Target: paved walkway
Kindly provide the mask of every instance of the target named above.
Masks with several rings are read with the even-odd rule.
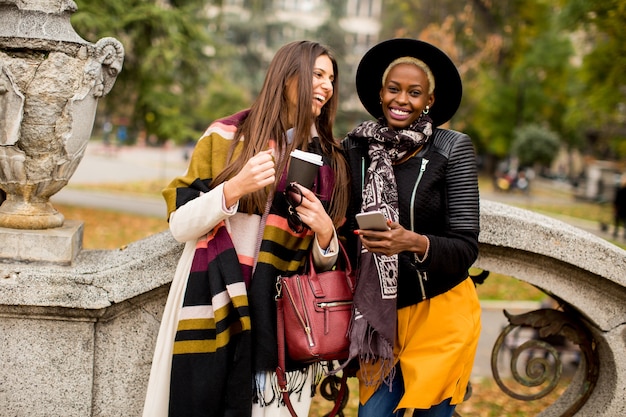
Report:
[[[98,190],[91,191],[87,188],[91,185],[132,182],[150,180],[162,182],[164,188],[171,179],[184,173],[187,163],[184,157],[184,150],[180,148],[171,148],[123,147],[118,149],[114,147],[106,147],[98,143],[90,143],[82,160],[67,186],[50,198],[51,202],[86,207],[97,207],[117,211],[156,217],[164,217],[166,213],[165,203],[160,196],[144,196],[105,192]]]
[[[97,207],[158,217],[165,216],[165,204],[160,197],[142,197],[125,195],[120,193],[109,193],[85,190],[84,185],[146,180],[162,181],[164,186],[174,177],[183,173],[187,164],[184,155],[184,150],[180,148],[165,149],[136,147],[134,148],[108,149],[97,143],[90,143],[79,167],[66,187],[50,199],[52,202],[91,207]],[[495,302],[483,302],[483,313],[482,317],[483,329],[473,373],[474,376],[491,376],[490,359],[493,345],[501,330],[507,323],[502,311],[505,309],[516,314],[538,308],[538,303],[530,302],[505,303]],[[540,198],[546,201],[557,198],[543,192],[541,197],[511,193],[499,193],[481,190],[481,198],[512,204]],[[560,220],[608,239],[608,233],[602,231],[597,223],[560,216]],[[81,189],[71,187],[80,184]]]

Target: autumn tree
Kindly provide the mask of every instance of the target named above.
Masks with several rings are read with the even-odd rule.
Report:
[[[461,108],[451,123],[451,127],[467,131],[473,138],[480,154],[503,158],[509,156],[515,128],[530,123],[543,124],[560,133],[563,129],[562,117],[568,103],[568,91],[572,81],[569,59],[573,51],[567,34],[557,29],[555,19],[560,10],[551,1],[519,0],[500,2],[474,0],[460,3],[453,0],[430,2],[392,0],[393,4],[386,7],[385,26],[386,36],[408,36],[429,41],[443,49],[458,66],[464,81],[464,96]]]
[[[540,172],[551,164],[556,157],[560,146],[560,139],[556,133],[536,124],[527,124],[514,129],[511,150],[511,154],[517,158],[520,166],[525,167],[531,167]]]
[[[234,106],[239,107],[248,100],[240,90],[227,88],[232,82],[227,76],[228,71],[218,65],[220,49],[212,28],[206,2],[201,0],[109,0],[105,2],[77,0],[78,10],[72,17],[73,28],[86,40],[93,41],[105,36],[116,37],[125,47],[124,66],[111,93],[102,100],[99,114],[118,124],[127,124],[132,136],[142,134],[149,138],[154,137],[160,142],[170,139],[181,142],[197,138],[214,116],[212,109],[221,111]]]

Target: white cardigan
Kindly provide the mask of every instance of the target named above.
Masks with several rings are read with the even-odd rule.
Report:
[[[143,417],[167,417],[168,413],[173,342],[178,324],[178,316],[186,289],[187,281],[195,251],[197,240],[213,229],[219,222],[224,221],[238,255],[255,257],[258,232],[261,219],[260,215],[251,215],[237,212],[238,203],[229,208],[225,207],[222,184],[210,191],[186,203],[170,215],[169,228],[174,238],[185,245],[174,276],[164,310],[156,343],[147,390],[143,413]],[[338,252],[338,242],[336,232],[327,250],[321,250],[318,241],[314,239],[313,259],[317,269],[322,270],[330,269],[336,263]],[[264,407],[265,416],[282,412],[276,407]],[[303,402],[301,406],[308,410],[311,395],[302,395]],[[256,416],[260,410],[254,410]],[[298,400],[294,399],[294,407]]]

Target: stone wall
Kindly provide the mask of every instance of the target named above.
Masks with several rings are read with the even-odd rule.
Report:
[[[109,251],[82,251],[71,266],[0,262],[0,416],[48,417],[52,416],[81,417],[140,416],[161,314],[182,246],[173,240],[167,231],[117,250]],[[580,310],[587,319],[598,342],[601,362],[598,385],[577,416],[626,416],[626,405],[623,400],[626,389],[626,319],[626,252],[594,236],[547,217],[488,201],[481,201],[481,253],[475,266],[514,276],[555,294]],[[558,406],[541,414],[547,416],[559,416]]]
[[[132,244],[123,250],[105,251],[83,251],[72,266],[50,266],[19,263],[0,263],[0,416],[27,416],[31,417],[140,416],[160,319],[169,287],[182,246],[173,240],[168,231]]]

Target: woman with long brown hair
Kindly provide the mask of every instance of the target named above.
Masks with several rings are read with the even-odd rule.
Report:
[[[275,277],[301,271],[312,250],[315,266],[321,270],[330,269],[336,261],[338,252],[336,228],[343,222],[348,203],[345,191],[348,183],[347,166],[333,132],[333,123],[337,109],[337,63],[327,48],[315,42],[299,41],[282,46],[271,62],[261,91],[251,108],[214,122],[197,143],[186,174],[173,180],[163,192],[167,204],[169,225],[174,238],[185,244],[165,307],[154,356],[143,416],[277,416],[289,414],[281,402],[274,371],[277,365],[275,299]],[[300,415],[308,414],[317,368],[291,364],[289,389],[294,406]],[[322,162],[312,187],[288,183],[286,177],[290,153],[295,149],[320,155]]]

